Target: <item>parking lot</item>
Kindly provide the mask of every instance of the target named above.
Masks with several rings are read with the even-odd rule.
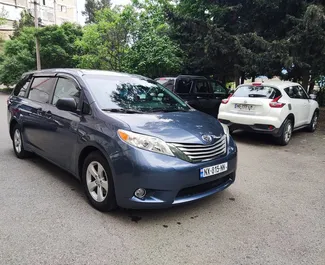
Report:
[[[236,183],[225,191],[198,202],[165,210],[137,211],[121,209],[112,213],[102,213],[95,210],[89,205],[77,180],[55,166],[38,157],[21,161],[15,157],[9,136],[6,121],[6,96],[0,93],[0,189],[0,264],[170,264],[280,264],[314,264],[325,265],[325,128],[323,124],[314,135],[303,131],[295,133],[291,143],[286,147],[275,146],[268,136],[260,136],[240,132],[233,135],[239,147],[239,159]]]

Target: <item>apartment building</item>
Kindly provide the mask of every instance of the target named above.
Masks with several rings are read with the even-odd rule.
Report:
[[[78,0],[5,0],[0,0],[0,12],[4,15],[6,19],[6,23],[0,26],[0,33],[8,38],[13,30],[13,22],[20,19],[20,15],[23,10],[27,10],[29,12],[34,16],[34,2],[36,1],[36,5],[38,10],[38,15],[42,22],[42,25],[52,25],[56,24],[59,25],[65,22],[78,22],[77,12],[77,4]]]

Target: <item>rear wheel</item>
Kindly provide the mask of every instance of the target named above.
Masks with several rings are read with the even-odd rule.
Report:
[[[292,136],[293,130],[293,122],[289,119],[285,121],[281,135],[277,139],[278,144],[282,145],[283,146],[287,145],[290,141]]]
[[[308,131],[311,132],[315,132],[316,128],[317,130],[318,120],[318,115],[317,111],[315,111],[312,118],[310,123],[308,127],[307,128]]]
[[[13,133],[12,137],[13,147],[15,154],[19,159],[23,159],[29,156],[31,154],[25,150],[20,126],[17,124],[16,124],[13,129]]]
[[[114,185],[109,166],[107,161],[100,152],[93,152],[85,159],[82,172],[82,183],[86,194],[89,201],[93,207],[100,211],[104,212],[111,211],[117,208]]]

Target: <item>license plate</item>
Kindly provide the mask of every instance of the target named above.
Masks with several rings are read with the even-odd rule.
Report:
[[[204,178],[215,175],[219,174],[228,170],[228,164],[227,162],[225,163],[213,166],[200,169],[200,178]]]
[[[250,111],[254,109],[254,106],[253,105],[245,104],[235,104],[235,109],[245,110]]]

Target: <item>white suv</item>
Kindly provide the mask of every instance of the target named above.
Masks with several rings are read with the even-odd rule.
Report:
[[[220,107],[218,117],[221,123],[227,124],[231,132],[237,129],[241,129],[270,134],[276,137],[280,145],[287,145],[291,138],[293,131],[306,127],[309,131],[314,132],[316,129],[319,112],[319,106],[317,102],[309,97],[301,85],[297,83],[278,81],[270,81],[263,83],[256,83],[240,85],[233,94],[223,101]]]

